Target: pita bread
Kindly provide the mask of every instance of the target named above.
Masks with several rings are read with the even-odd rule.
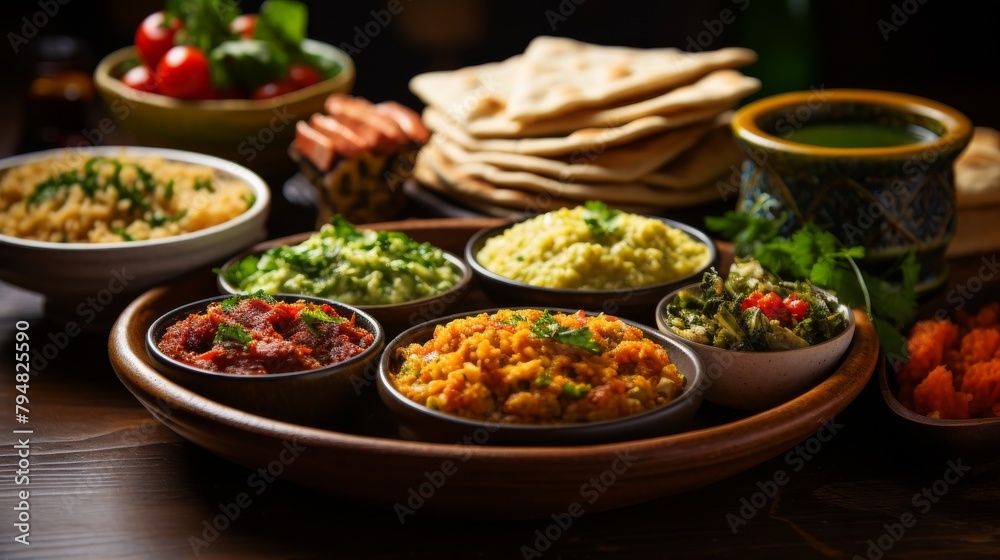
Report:
[[[688,83],[713,70],[742,67],[756,60],[756,54],[748,49],[728,48],[712,51],[690,53],[674,48],[648,49],[595,45],[564,38],[543,36],[535,39],[529,44],[517,66],[513,89],[510,93],[505,112],[505,118],[523,123],[536,122],[588,108],[604,107],[623,99],[660,92]]]
[[[731,174],[734,166],[737,170],[745,156],[734,140],[728,125],[718,127],[712,131],[696,145],[657,171],[640,179],[651,187],[675,190],[687,190],[696,188],[711,180],[727,173]]]
[[[702,123],[651,136],[630,144],[608,149],[599,145],[591,151],[579,152],[563,158],[546,158],[537,156],[488,151],[469,151],[442,136],[436,138],[436,146],[448,159],[457,164],[476,162],[490,164],[507,170],[523,170],[564,181],[629,182],[651,173],[695,144],[713,129],[716,123]]]
[[[457,187],[473,183],[483,183],[505,191],[514,190],[532,193],[539,197],[581,202],[593,199],[601,200],[609,204],[638,205],[660,208],[697,205],[719,198],[719,194],[714,187],[699,191],[688,191],[670,192],[652,189],[641,183],[621,183],[615,184],[563,182],[528,172],[504,170],[492,165],[481,163],[471,163],[457,164],[448,160],[432,145],[427,145],[421,151],[421,156],[426,156],[426,163],[450,185]]]
[[[456,70],[425,73],[414,76],[409,83],[410,90],[428,105],[434,107],[456,122],[463,123],[473,119],[491,116],[503,110],[513,85],[521,55],[516,55],[502,62],[485,64],[461,68]]]
[[[667,116],[653,116],[641,117],[624,125],[601,128],[586,128],[575,131],[566,136],[542,138],[500,139],[477,138],[470,135],[460,126],[433,107],[428,107],[423,114],[425,125],[436,133],[456,143],[469,151],[490,151],[541,156],[562,156],[605,149],[632,142],[656,133],[710,120],[729,107],[723,106],[709,106]]]
[[[961,209],[1000,205],[1000,132],[992,128],[977,127],[970,143],[955,161],[955,180],[957,207]]]
[[[480,116],[464,124],[468,133],[476,137],[502,138],[551,136],[564,135],[583,128],[619,126],[645,116],[654,115],[675,115],[698,108],[713,106],[732,107],[742,98],[755,92],[760,88],[760,81],[755,78],[745,76],[734,70],[718,70],[703,77],[693,84],[679,87],[651,98],[633,99],[608,108],[583,110],[551,119],[527,124],[511,120],[507,115]]]
[[[473,177],[463,177],[454,183],[455,176],[444,178],[428,165],[426,155],[419,158],[413,175],[421,185],[437,193],[490,216],[520,218],[530,216],[564,207],[576,207],[581,201],[560,199],[548,195],[524,191],[517,189],[500,188]],[[666,209],[648,205],[640,205],[609,203],[613,207],[627,212],[642,213],[658,212]]]

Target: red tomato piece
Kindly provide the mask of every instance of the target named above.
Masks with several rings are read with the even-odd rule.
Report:
[[[165,11],[159,11],[151,14],[145,18],[137,29],[134,38],[136,48],[141,59],[151,68],[155,68],[166,52],[172,48],[175,34],[182,26],[182,22],[174,17],[168,25],[164,25],[165,17]]]
[[[248,40],[253,38],[257,21],[257,16],[254,14],[242,14],[233,19],[230,25],[230,31],[234,34],[238,35],[242,40]]]
[[[286,81],[281,82],[270,82],[263,84],[254,90],[251,95],[252,99],[259,100],[272,98],[297,90],[292,83]]]
[[[132,68],[123,75],[121,80],[125,85],[137,90],[147,92],[157,92],[157,85],[155,75],[148,67],[141,65]]]
[[[745,312],[748,308],[756,307],[759,301],[764,295],[759,291],[754,291],[744,299],[741,305],[741,311]]]
[[[800,299],[796,292],[792,292],[783,302],[790,312],[792,317],[797,321],[801,321],[808,315],[809,305],[807,301]]]
[[[294,63],[289,66],[287,73],[287,80],[294,85],[297,90],[323,81],[323,76],[314,68],[306,64],[300,63]]]
[[[791,324],[791,315],[788,309],[784,304],[780,295],[772,291],[766,294],[758,301],[757,306],[768,319],[773,320],[777,320],[784,326]]]
[[[201,50],[192,46],[182,45],[171,48],[163,57],[157,67],[156,72],[159,82],[159,90],[161,94],[184,99],[210,99],[215,97],[208,60]]]

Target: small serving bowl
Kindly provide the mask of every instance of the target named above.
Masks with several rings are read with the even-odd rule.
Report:
[[[691,284],[675,291],[662,299],[656,307],[656,322],[659,330],[672,340],[690,347],[704,361],[706,369],[705,399],[713,403],[730,408],[744,410],[763,410],[783,403],[803,393],[833,370],[847,351],[856,327],[855,313],[842,303],[838,308],[848,322],[845,330],[825,342],[807,347],[787,350],[754,352],[724,349],[692,341],[675,333],[665,321],[665,312],[668,305],[682,291],[687,290],[701,296],[700,284]]]
[[[150,157],[205,166],[240,179],[246,183],[256,198],[250,209],[227,222],[197,231],[164,238],[115,243],[62,243],[32,240],[0,235],[0,280],[46,295],[46,311],[50,317],[61,321],[72,320],[84,328],[113,321],[115,315],[140,293],[186,272],[208,266],[264,238],[270,199],[269,187],[258,175],[246,168],[222,159],[195,153],[157,148],[104,146],[49,150],[7,158],[0,161],[0,172],[36,161],[60,158],[67,153],[84,158],[94,156],[121,157]],[[87,306],[88,298],[100,300],[100,307]]]
[[[355,69],[352,59],[343,51],[329,44],[306,39],[302,48],[336,62],[342,68],[338,74],[326,80],[292,92],[269,99],[184,100],[158,94],[139,91],[125,85],[120,79],[137,55],[134,47],[126,47],[108,54],[98,65],[94,74],[94,84],[116,122],[126,128],[138,144],[184,149],[206,153],[245,164],[262,171],[279,164],[291,166],[286,150],[294,136],[295,122],[322,110],[325,99],[332,93],[349,93],[355,80]]]
[[[944,419],[931,418],[917,413],[903,405],[897,398],[899,390],[892,367],[886,359],[881,359],[877,368],[877,373],[881,395],[895,420],[893,424],[900,429],[906,441],[919,442],[920,451],[925,455],[936,455],[949,458],[960,457],[974,464],[1000,462],[1000,448],[996,445],[1000,440],[1000,418]]]
[[[339,363],[313,370],[263,375],[237,375],[202,370],[169,357],[159,350],[158,343],[169,326],[193,313],[203,312],[209,304],[222,301],[229,296],[217,296],[181,306],[165,314],[152,323],[146,334],[146,349],[152,365],[166,377],[180,385],[212,400],[259,415],[289,422],[310,425],[334,425],[350,420],[362,407],[364,393],[363,388],[369,386],[374,378],[378,359],[385,342],[384,331],[377,321],[368,314],[356,308],[320,298],[295,295],[276,295],[275,300],[287,302],[302,300],[316,304],[329,304],[343,317],[356,317],[357,324],[374,335],[375,339],[372,345],[359,354]]]
[[[781,233],[787,235],[808,221],[837,236],[846,246],[861,245],[867,250],[862,266],[877,273],[892,265],[913,249],[922,267],[916,291],[927,292],[942,284],[948,276],[944,254],[955,232],[955,194],[952,163],[970,141],[973,130],[970,120],[957,110],[936,101],[895,92],[849,89],[815,90],[779,94],[750,103],[736,112],[732,121],[733,135],[746,151],[737,211],[767,215],[788,214]],[[869,147],[830,147],[794,141],[796,132],[812,125],[865,124],[874,127],[925,131],[926,139],[896,145]],[[769,196],[771,205],[754,205],[759,196]]]
[[[697,354],[685,346],[669,339],[650,327],[622,319],[626,323],[642,330],[643,334],[667,350],[671,361],[686,378],[684,392],[672,401],[655,409],[617,419],[587,423],[540,425],[504,424],[473,420],[429,409],[409,399],[396,389],[391,380],[399,365],[398,350],[412,343],[424,343],[432,337],[435,328],[456,319],[497,311],[497,308],[456,314],[410,328],[399,335],[388,344],[379,364],[378,381],[378,392],[382,401],[399,420],[401,435],[408,439],[443,442],[474,441],[478,444],[521,445],[578,445],[638,439],[682,431],[697,411],[702,401],[704,373],[703,363]],[[550,308],[550,312],[577,313],[571,309]]]
[[[706,246],[710,257],[705,265],[692,273],[666,282],[641,287],[606,290],[584,290],[538,287],[502,276],[489,270],[478,261],[476,256],[490,238],[500,235],[515,223],[509,223],[487,228],[473,235],[466,245],[465,257],[485,293],[495,302],[507,302],[518,305],[547,306],[553,303],[578,309],[597,310],[634,319],[648,318],[648,309],[667,293],[699,277],[712,266],[717,265],[718,253],[715,243],[707,234],[694,227],[666,218],[646,216],[661,221],[669,226],[682,231],[697,242]]]
[[[388,332],[393,333],[441,316],[449,311],[465,297],[469,290],[473,277],[472,272],[467,264],[459,257],[444,250],[443,255],[460,277],[459,283],[445,292],[411,301],[393,304],[365,305],[355,305],[356,308],[372,315]],[[308,232],[293,235],[261,243],[226,262],[219,270],[225,270],[247,256],[252,255],[259,256],[269,249],[280,246],[298,244],[309,238],[314,232]],[[221,293],[226,294],[242,293],[237,288],[229,283],[220,271],[217,277],[217,285]]]

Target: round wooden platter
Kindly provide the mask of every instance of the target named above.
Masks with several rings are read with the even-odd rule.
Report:
[[[543,518],[568,511],[575,503],[589,512],[622,507],[710,484],[762,463],[804,440],[843,409],[857,396],[871,377],[879,355],[876,332],[864,313],[856,312],[857,330],[848,352],[836,371],[808,392],[780,406],[752,415],[735,415],[714,406],[699,411],[699,427],[691,431],[648,439],[601,445],[566,447],[506,447],[477,444],[486,434],[471,434],[468,443],[438,444],[400,440],[375,427],[355,433],[290,424],[254,415],[206,399],[167,380],[152,367],[144,349],[144,333],[156,317],[186,302],[213,295],[214,278],[207,274],[172,286],[154,289],[138,298],[122,313],[109,338],[109,355],[114,369],[123,383],[156,418],[184,438],[213,453],[251,469],[280,470],[282,478],[341,497],[392,507],[405,516],[410,510],[439,515],[488,518]],[[492,219],[402,221],[371,226],[399,230],[457,253],[475,231],[500,222]],[[485,297],[474,292],[468,305],[487,307]],[[382,408],[373,397],[372,407]]]

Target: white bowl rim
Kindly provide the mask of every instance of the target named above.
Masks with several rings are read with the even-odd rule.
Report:
[[[662,298],[655,308],[655,318],[658,330],[673,339],[687,344],[698,351],[704,350],[710,352],[748,354],[758,355],[769,354],[788,354],[809,352],[825,346],[846,336],[853,337],[856,326],[856,321],[853,310],[842,303],[831,293],[813,285],[813,289],[827,296],[836,300],[838,305],[837,310],[847,319],[847,325],[844,330],[827,340],[816,344],[800,348],[773,350],[735,350],[727,348],[722,348],[688,339],[678,334],[671,329],[666,327],[663,318],[666,307],[682,290],[696,290],[700,292],[701,282],[681,287]]]
[[[270,189],[261,177],[249,169],[232,161],[200,153],[166,148],[134,146],[82,146],[73,148],[57,148],[13,156],[0,159],[0,173],[12,168],[34,162],[60,157],[64,154],[76,152],[82,155],[121,155],[135,157],[158,157],[166,160],[210,167],[216,170],[225,172],[246,182],[255,196],[254,204],[236,217],[210,227],[169,237],[145,240],[95,243],[78,242],[66,243],[26,239],[0,234],[0,244],[5,244],[39,249],[88,252],[128,249],[143,249],[173,244],[201,237],[207,237],[226,229],[233,228],[253,220],[265,212],[270,206]]]

